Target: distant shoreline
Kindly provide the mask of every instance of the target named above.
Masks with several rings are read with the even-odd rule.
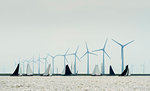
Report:
[[[131,74],[128,76],[150,76],[150,74]],[[69,76],[92,76],[92,74],[87,74],[89,75],[85,74],[80,74],[74,75],[75,74]],[[3,73],[5,74],[0,74],[0,76],[10,76],[12,74],[8,73]],[[63,76],[65,75],[59,74],[54,74],[51,76]],[[100,76],[111,76],[109,74],[105,74],[103,75],[97,75]],[[40,74],[35,74],[32,76],[42,76],[42,74],[38,75]],[[117,74],[114,76],[119,76],[121,74]],[[23,76],[25,75],[24,73]]]

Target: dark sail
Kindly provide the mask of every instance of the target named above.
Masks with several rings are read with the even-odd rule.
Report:
[[[109,74],[112,76],[115,75],[115,74],[110,64],[110,70]]]
[[[72,74],[70,69],[68,65],[66,65],[65,71],[65,75],[71,75]]]
[[[11,76],[18,76],[19,74],[19,65],[18,63],[17,67],[14,72]]]
[[[128,65],[127,65],[125,70],[124,70],[120,76],[128,76],[129,72],[129,70]]]

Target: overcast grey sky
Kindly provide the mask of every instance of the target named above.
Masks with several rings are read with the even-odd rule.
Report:
[[[150,0],[127,0],[123,1],[117,0],[0,0],[0,63],[0,72],[11,72],[15,69],[14,64],[19,58],[23,59],[30,58],[35,54],[36,59],[39,54],[43,57],[48,53],[53,55],[60,54],[64,53],[69,47],[70,49],[69,53],[71,53],[75,50],[78,45],[80,46],[79,51],[79,56],[82,56],[85,51],[85,41],[87,41],[90,50],[94,50],[103,47],[106,38],[108,38],[108,43],[106,47],[106,52],[111,56],[111,60],[106,57],[106,72],[108,72],[109,66],[111,63],[116,73],[120,73],[121,69],[121,61],[120,46],[115,43],[111,40],[112,38],[123,44],[124,44],[132,40],[136,41],[125,48],[125,64],[134,65],[135,69],[134,68],[135,73],[138,72],[142,72],[142,66],[144,62],[146,68],[145,73],[150,73],[150,62],[149,50],[150,42],[149,44],[150,36],[150,4]],[[93,69],[95,64],[99,64],[99,67],[102,62],[102,53],[96,53],[100,56],[90,56],[90,73]],[[61,72],[63,67],[63,57],[57,57],[55,64],[55,69],[59,67],[59,72]],[[83,58],[81,63],[77,63],[79,72],[86,72],[86,58]],[[68,56],[69,64],[73,63],[73,58]],[[44,64],[42,64],[40,68],[44,69]],[[48,61],[51,61],[50,57]]]

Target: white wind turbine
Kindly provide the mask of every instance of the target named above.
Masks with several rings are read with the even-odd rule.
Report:
[[[21,62],[23,66],[23,73],[24,75],[24,70],[25,66],[24,65],[26,61],[25,60]]]
[[[122,69],[121,70],[123,73],[124,69],[124,47],[125,47],[131,43],[135,41],[134,40],[129,42],[124,45],[123,45],[115,40],[113,39],[112,39],[114,42],[121,46],[121,53],[122,65]]]
[[[44,58],[40,58],[43,59],[45,60],[45,72],[47,68],[48,56],[48,55]]]
[[[104,45],[105,46],[101,49],[98,49],[93,51],[93,52],[102,51],[103,53],[103,59],[102,70],[102,74],[105,74],[105,53],[110,59],[110,57],[105,50],[107,41],[107,38]]]
[[[52,74],[54,74],[54,60],[56,57],[57,56],[53,56],[49,54],[48,54],[52,59],[52,65],[53,69],[52,70]]]
[[[42,62],[40,56],[40,54],[37,61],[38,61],[38,73],[40,76],[40,62]]]
[[[86,54],[87,56],[87,74],[89,74],[89,56],[90,54],[95,55],[97,55],[89,51],[87,43],[85,41],[86,47],[86,52],[85,53],[80,59],[84,57]]]
[[[79,46],[78,46],[75,52],[71,54],[67,54],[69,55],[73,55],[75,57],[74,60],[74,74],[77,74],[76,69],[76,60],[78,59],[80,61],[79,57],[77,55],[77,51],[78,53]]]
[[[36,62],[34,58],[34,56],[33,56],[31,61],[33,66],[33,75],[34,73],[34,63]]]
[[[66,57],[69,50],[69,49],[64,53],[66,54],[60,55],[55,55],[58,56],[63,56],[64,58],[64,69],[65,71],[66,62],[66,60],[68,64],[68,61]]]

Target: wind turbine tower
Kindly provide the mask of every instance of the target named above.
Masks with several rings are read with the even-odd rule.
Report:
[[[34,73],[34,64],[35,60],[34,59],[34,55],[32,59],[33,71],[33,75]]]
[[[43,59],[45,60],[45,72],[47,68],[47,67],[48,55],[44,58],[40,58]]]
[[[25,68],[24,63],[27,61],[23,60],[25,61],[21,62],[23,65],[23,75],[24,73],[24,66]]]
[[[115,40],[113,39],[112,39],[114,42],[121,46],[121,54],[122,66],[121,70],[123,73],[124,67],[124,48],[131,43],[135,41],[133,40],[129,42],[124,45],[123,45]]]
[[[40,63],[41,61],[40,54],[37,61],[38,61],[38,73],[40,76]]]

